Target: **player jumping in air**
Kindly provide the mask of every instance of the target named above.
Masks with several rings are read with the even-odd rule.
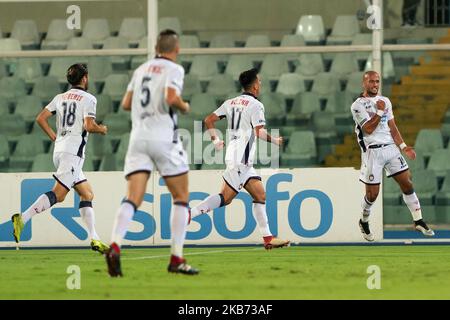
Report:
[[[53,161],[57,171],[53,176],[56,181],[52,190],[41,195],[25,212],[12,215],[13,229],[13,234],[16,242],[19,243],[21,234],[25,224],[35,215],[48,209],[57,203],[62,202],[73,187],[80,197],[79,209],[81,216],[87,227],[92,250],[104,253],[109,247],[100,240],[95,228],[95,214],[92,206],[93,192],[82,171],[85,155],[85,149],[89,133],[99,133],[103,135],[107,134],[107,127],[103,125],[98,125],[95,120],[96,112],[96,98],[88,92],[88,70],[85,64],[74,64],[67,70],[67,79],[72,88],[66,92],[58,95],[38,114],[36,121],[55,144],[53,156]],[[56,135],[48,123],[48,119],[56,114],[57,131]]]
[[[355,130],[362,153],[361,160],[362,161],[360,179],[366,186],[366,193],[362,203],[362,214],[359,225],[364,238],[368,241],[374,241],[374,236],[369,229],[369,219],[371,208],[379,193],[379,186],[381,182],[383,168],[388,177],[392,177],[399,185],[403,194],[403,198],[413,217],[415,229],[421,232],[426,236],[434,236],[434,233],[423,220],[419,200],[413,188],[408,165],[401,153],[401,151],[411,160],[415,160],[416,154],[413,148],[405,144],[395,122],[391,102],[387,97],[378,95],[380,83],[380,75],[374,71],[367,71],[363,78],[363,85],[364,91],[358,99],[351,105],[351,110],[356,126]]]
[[[241,95],[226,101],[214,112],[205,119],[205,123],[210,133],[212,142],[219,151],[224,146],[224,142],[219,139],[216,133],[214,123],[221,119],[226,118],[228,122],[229,144],[226,151],[226,163],[227,167],[223,175],[224,183],[220,193],[207,198],[197,206],[191,209],[191,219],[220,207],[230,204],[242,188],[246,189],[253,198],[253,213],[264,241],[264,248],[269,249],[282,247],[288,245],[289,241],[280,239],[273,236],[269,228],[265,202],[266,198],[264,187],[253,166],[253,162],[256,146],[256,137],[281,146],[283,142],[282,136],[275,138],[268,134],[265,128],[264,106],[257,98],[260,92],[261,82],[256,68],[242,73],[239,78],[240,83],[244,91]]]

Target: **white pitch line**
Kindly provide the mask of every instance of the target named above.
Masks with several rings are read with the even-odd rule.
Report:
[[[236,252],[246,252],[258,250],[261,250],[261,248],[253,248],[255,249],[241,250],[219,250],[200,252],[192,253],[188,253],[184,254],[184,256],[195,255],[200,255],[217,253]],[[165,255],[147,256],[141,257],[127,258],[125,257],[120,260],[143,260],[150,259],[165,258],[170,257],[170,253]]]

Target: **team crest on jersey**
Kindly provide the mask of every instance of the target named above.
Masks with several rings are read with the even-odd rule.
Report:
[[[243,188],[243,184],[242,183],[240,184],[238,189],[241,190]]]
[[[374,179],[374,175],[372,174],[370,175],[369,176],[369,181],[373,181]]]

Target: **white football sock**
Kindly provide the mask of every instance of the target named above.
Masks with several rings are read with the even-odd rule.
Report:
[[[220,193],[220,195],[213,195],[208,197],[200,203],[200,204],[193,208],[191,208],[191,219],[192,219],[204,213],[208,213],[208,212],[220,207],[223,203],[223,197]]]
[[[92,207],[92,202],[88,201],[81,201],[80,204],[80,209],[79,207],[80,214],[88,230],[89,239],[96,240],[100,240],[100,239],[95,229],[95,216],[94,211]]]
[[[44,194],[42,194],[22,215],[22,219],[24,224],[26,224],[33,216],[46,210],[53,206],[56,202],[56,198],[55,194],[51,191]]]
[[[121,205],[116,215],[111,238],[111,242],[114,242],[120,247],[129,227],[131,221],[133,217],[136,210],[136,206],[130,202],[126,200]]]
[[[171,233],[172,241],[171,250],[171,254],[181,258],[183,255],[183,248],[186,235],[186,231],[188,220],[188,209],[186,204],[182,204],[178,202],[173,205],[171,217]]]
[[[403,199],[410,211],[414,221],[418,221],[418,220],[422,219],[422,215],[420,203],[418,198],[415,192],[413,192],[413,193],[409,195],[403,194]]]
[[[268,222],[268,218],[266,212],[266,205],[261,203],[255,203],[254,201],[253,206],[253,214],[256,221],[258,225],[260,232],[261,233],[263,237],[271,236],[272,234],[269,227]]]
[[[361,220],[364,222],[368,222],[371,211],[371,207],[373,206],[374,202],[370,202],[365,195],[361,204],[363,211],[362,209],[362,213]]]

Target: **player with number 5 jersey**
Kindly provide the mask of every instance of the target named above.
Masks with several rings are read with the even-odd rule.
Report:
[[[57,203],[62,202],[73,187],[80,197],[79,209],[81,216],[87,227],[92,250],[104,253],[109,247],[100,240],[95,228],[95,218],[92,204],[93,198],[92,189],[83,173],[82,168],[84,161],[85,149],[89,133],[99,133],[103,135],[107,133],[107,127],[103,125],[98,125],[95,120],[96,114],[96,98],[88,92],[88,70],[85,64],[74,64],[67,70],[67,80],[72,87],[66,92],[58,95],[41,111],[36,120],[41,127],[51,140],[55,142],[53,157],[53,161],[57,171],[53,176],[56,181],[52,190],[42,195],[26,210],[21,214],[13,214],[12,219],[14,229],[13,234],[16,242],[19,243],[21,234],[25,224],[35,215],[48,209]],[[48,119],[55,114],[57,131],[56,134],[48,123]]]

